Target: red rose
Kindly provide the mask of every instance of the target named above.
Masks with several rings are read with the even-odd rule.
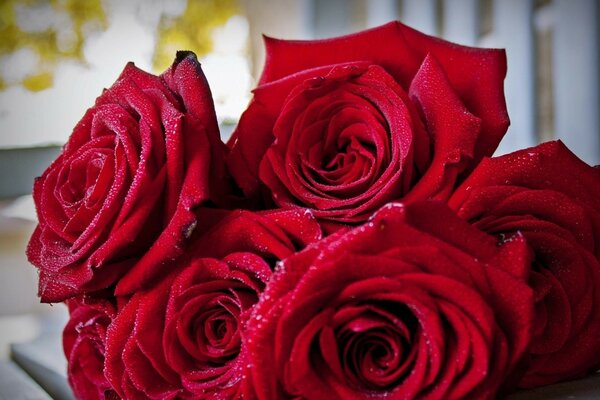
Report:
[[[247,362],[245,350],[242,345],[249,313],[257,301],[271,275],[272,264],[320,238],[319,226],[311,215],[297,211],[284,211],[256,213],[235,211],[223,217],[220,212],[204,216],[208,222],[213,218],[219,221],[190,245],[190,254],[186,255],[179,270],[175,270],[157,286],[135,294],[123,308],[109,329],[107,338],[106,375],[118,394],[129,399],[165,399],[234,398],[244,390],[242,383]],[[207,215],[214,211],[203,210]]]
[[[374,398],[483,399],[494,398],[501,384],[510,377],[529,342],[533,303],[532,290],[524,283],[530,259],[524,240],[516,235],[499,247],[494,237],[484,234],[458,218],[444,205],[432,202],[420,202],[405,206],[394,204],[385,207],[368,223],[348,232],[339,232],[283,261],[269,283],[249,322],[248,329],[252,382],[258,399],[300,398],[313,399],[370,399]]]
[[[508,122],[503,93],[503,80],[507,69],[504,51],[468,48],[443,41],[420,33],[399,23],[391,23],[378,28],[339,38],[316,41],[288,41],[266,38],[267,59],[265,68],[252,102],[241,118],[230,144],[232,150],[228,163],[237,182],[247,196],[254,196],[263,190],[278,207],[309,207],[319,219],[350,223],[362,222],[379,207],[392,200],[446,199],[455,186],[457,176],[468,172],[484,156],[491,155],[507,128]]]
[[[450,199],[450,205],[462,217],[486,232],[500,236],[506,236],[518,231],[524,236],[535,254],[529,283],[535,292],[536,308],[533,339],[530,348],[530,366],[520,385],[524,387],[535,387],[582,376],[600,365],[600,249],[600,170],[589,166],[580,160],[560,142],[551,142],[504,156],[484,160]]]
[[[70,319],[63,331],[63,347],[68,363],[68,380],[77,399],[101,400],[118,398],[103,374],[106,346],[106,331],[115,314],[114,306],[107,301],[95,301],[91,303],[79,300],[72,300],[68,302],[70,313]]]
[[[180,52],[170,69],[158,77],[144,72],[129,63],[114,85],[100,96],[75,128],[61,154],[35,182],[33,194],[38,214],[39,224],[29,243],[28,258],[40,271],[39,292],[43,302],[60,301],[79,294],[107,288],[131,269],[144,270],[144,277],[150,278],[161,262],[181,254],[183,242],[197,224],[192,210],[202,202],[215,197],[213,179],[222,186],[223,166],[223,151],[209,88],[194,53]],[[121,295],[132,291],[146,282],[137,282],[121,289]]]

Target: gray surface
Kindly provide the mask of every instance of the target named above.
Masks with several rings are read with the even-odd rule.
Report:
[[[65,363],[61,345],[61,337],[60,332],[46,334],[35,340],[27,343],[13,344],[11,347],[11,356],[15,363],[26,372],[55,400],[73,400],[74,397],[66,379],[65,370]]]
[[[0,400],[52,400],[49,396],[16,365],[7,361],[0,361]]]
[[[0,199],[4,199],[11,198],[31,193],[34,178],[40,175],[45,169],[59,154],[61,147],[57,146],[45,146],[43,147],[4,149],[0,149]]]
[[[516,393],[506,398],[506,400],[565,400],[569,399],[584,400],[596,400],[600,399],[600,372],[583,379],[547,386],[532,390]]]

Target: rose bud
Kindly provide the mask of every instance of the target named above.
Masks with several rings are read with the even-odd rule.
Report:
[[[482,157],[491,155],[505,132],[509,123],[503,93],[503,81],[506,71],[505,53],[500,50],[467,48],[425,35],[395,21],[380,27],[343,37],[313,41],[289,41],[266,38],[267,61],[252,102],[242,116],[229,144],[232,150],[227,162],[236,180],[246,196],[266,197],[265,201],[282,208],[307,207],[322,221],[349,223],[363,222],[381,206],[393,200],[446,199],[455,187],[458,176],[467,174]]]
[[[194,53],[179,52],[172,66],[159,77],[140,71],[131,63],[127,65],[115,84],[101,95],[78,123],[60,155],[35,182],[33,194],[40,222],[28,245],[28,259],[40,270],[39,294],[44,302],[57,302],[80,294],[107,288],[133,268],[144,271],[145,280],[149,280],[162,263],[179,255],[191,230],[198,223],[192,209],[204,202],[216,199],[223,184],[224,158],[210,90]],[[121,288],[123,295],[147,283],[143,281]]]
[[[262,399],[302,398],[307,399],[494,399],[504,381],[510,380],[529,342],[533,308],[532,290],[525,283],[530,256],[524,240],[517,234],[500,247],[494,237],[483,233],[456,217],[445,205],[435,202],[418,202],[405,206],[394,203],[383,208],[367,223],[347,232],[339,231],[326,239],[283,261],[273,276],[255,309],[248,325],[249,371],[256,397]]]
[[[108,329],[106,375],[118,394],[126,399],[205,399],[238,398],[246,390],[244,386],[247,357],[244,345],[246,321],[272,273],[274,263],[322,237],[318,224],[310,214],[296,210],[254,213],[246,211],[223,212],[215,210],[202,210],[205,220],[214,222],[211,228],[193,241],[190,251],[159,285],[135,294],[123,308]]]
[[[499,157],[484,160],[450,199],[450,206],[463,218],[485,232],[504,238],[518,231],[524,236],[535,254],[529,281],[535,293],[535,310],[534,333],[529,351],[529,369],[519,385],[527,388],[545,385],[582,376],[600,366],[600,170],[589,166],[580,160],[560,142],[551,142]]]
[[[68,362],[67,374],[69,383],[76,398],[80,399],[93,400],[117,399],[118,397],[103,374],[106,348],[106,330],[115,315],[115,308],[113,304],[105,300],[92,301],[84,298],[68,300],[70,318],[63,332],[63,344],[64,352]]]

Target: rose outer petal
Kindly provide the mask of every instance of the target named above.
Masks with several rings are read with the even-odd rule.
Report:
[[[196,59],[192,53],[181,53],[171,68],[162,76],[172,88],[183,90],[180,94],[188,112],[183,119],[182,138],[179,147],[184,150],[184,160],[176,160],[185,166],[185,176],[179,192],[173,214],[166,216],[167,225],[157,240],[136,264],[119,282],[115,291],[117,295],[130,294],[149,284],[150,280],[165,273],[162,263],[166,260],[173,260],[183,253],[185,241],[189,238],[195,226],[203,221],[198,221],[193,209],[213,195],[209,190],[218,186],[210,185],[211,179],[221,180],[217,185],[222,185],[224,167],[217,123],[209,87]],[[177,155],[176,150],[167,148],[167,154]],[[176,141],[167,141],[167,145],[178,146]]]
[[[416,184],[403,200],[407,203],[413,199],[434,199],[445,200],[454,188],[459,176],[466,170],[467,166],[475,156],[475,147],[480,135],[481,119],[476,117],[467,110],[450,85],[442,69],[432,55],[427,55],[411,84],[409,94],[422,113],[433,144],[433,159],[428,170],[422,175]]]
[[[600,361],[600,320],[592,317],[600,308],[600,254],[598,250],[600,219],[600,170],[591,167],[580,160],[560,142],[550,142],[538,146],[499,157],[484,160],[449,200],[449,204],[461,216],[485,231],[503,238],[518,230],[526,238],[535,254],[534,272],[529,283],[535,290],[537,304],[533,343],[529,351],[530,362],[520,383],[521,387],[534,387],[584,375],[589,370],[593,370]]]

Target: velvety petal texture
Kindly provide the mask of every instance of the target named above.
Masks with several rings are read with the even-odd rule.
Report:
[[[224,188],[224,146],[221,142],[209,88],[195,54],[181,51],[171,67],[159,77],[151,75],[129,64],[113,86],[105,91],[77,125],[59,157],[35,182],[33,194],[40,223],[30,241],[27,252],[30,261],[39,268],[39,293],[44,302],[56,302],[82,293],[105,289],[131,271],[144,270],[145,280],[121,283],[120,294],[127,294],[145,285],[164,260],[172,259],[181,254],[185,240],[197,222],[193,209],[207,200],[217,201]]]
[[[169,269],[173,272],[152,288],[136,293],[124,306],[108,330],[106,365],[106,376],[118,395],[128,399],[225,399],[238,398],[246,389],[247,350],[244,345],[248,317],[271,275],[275,263],[321,238],[319,226],[311,214],[297,210],[254,213],[243,211],[226,212],[206,209],[199,212],[211,227],[195,237],[186,256]]]
[[[372,212],[387,202],[401,199],[405,202],[430,199],[446,200],[458,181],[483,157],[491,155],[508,127],[508,120],[503,94],[503,81],[506,70],[504,51],[462,47],[424,35],[396,22],[352,35],[319,41],[289,41],[266,38],[267,60],[260,83],[248,108],[244,113],[229,144],[231,148],[228,164],[236,181],[247,197],[264,197],[267,205],[271,202],[282,208],[309,207],[320,220],[347,223],[364,222]]]
[[[68,364],[67,374],[69,383],[77,399],[94,400],[119,399],[104,375],[104,365],[106,349],[106,332],[108,326],[116,315],[116,308],[114,304],[104,300],[95,300],[84,298],[74,299],[68,302],[70,318],[63,332],[63,348]]]
[[[560,142],[551,142],[496,158],[485,159],[450,199],[450,205],[459,215],[484,231],[504,238],[518,231],[524,236],[535,254],[529,283],[535,292],[536,311],[532,344],[529,349],[529,366],[526,374],[520,383],[521,387],[534,387],[583,376],[590,371],[596,370],[600,364],[600,170],[589,166],[580,160]]]
[[[526,282],[531,257],[523,238],[517,235],[502,243],[459,219],[444,204],[433,202],[418,202],[410,205],[391,204],[383,208],[366,224],[348,232],[338,232],[281,262],[252,314],[247,332],[254,397],[261,399],[301,398],[306,399],[369,399],[378,398],[401,399],[494,399],[502,384],[510,381],[530,340],[533,311],[533,295]]]

